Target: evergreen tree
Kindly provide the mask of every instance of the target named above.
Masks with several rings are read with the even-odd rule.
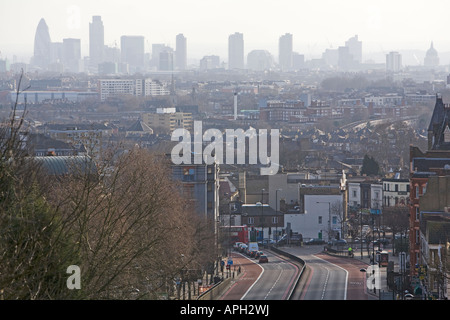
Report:
[[[363,163],[361,171],[361,174],[372,175],[378,175],[380,170],[378,162],[372,157],[367,155],[364,156]]]

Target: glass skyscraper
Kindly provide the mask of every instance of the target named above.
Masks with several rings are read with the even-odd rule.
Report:
[[[50,62],[51,52],[51,40],[48,27],[43,17],[39,22],[36,32],[35,36],[34,45],[34,54],[32,64],[38,67],[47,68]]]

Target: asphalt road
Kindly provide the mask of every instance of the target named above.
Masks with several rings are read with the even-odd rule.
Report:
[[[236,265],[241,267],[241,273],[237,279],[223,295],[221,300],[284,300],[288,299],[289,293],[296,280],[299,273],[299,267],[285,258],[268,251],[264,251],[270,261],[267,263],[259,264],[257,260],[237,253],[233,253],[233,260]]]
[[[307,270],[302,278],[302,291],[301,295],[295,298],[302,300],[367,300],[372,298],[367,293],[365,282],[365,274],[359,270],[368,266],[357,259],[340,257],[336,257],[322,253],[322,246],[306,246],[304,247],[286,247],[280,249],[295,255],[301,258],[306,262]]]
[[[321,258],[321,257],[314,255],[304,255],[302,258],[311,270],[301,297],[302,300],[347,300],[347,286],[348,272],[344,269]]]
[[[271,252],[265,251],[270,263],[259,264],[263,269],[263,271],[257,280],[242,297],[242,300],[284,300],[288,299],[290,291],[296,280],[299,272],[299,267],[284,258],[277,255]]]

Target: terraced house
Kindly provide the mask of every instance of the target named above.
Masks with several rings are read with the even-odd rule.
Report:
[[[418,293],[422,293],[427,298],[431,297],[439,299],[448,298],[448,277],[449,273],[448,260],[450,237],[450,199],[449,195],[450,165],[450,105],[443,103],[442,97],[436,95],[436,103],[428,129],[428,149],[425,153],[415,146],[410,146],[410,216],[409,239],[410,268],[411,284]]]

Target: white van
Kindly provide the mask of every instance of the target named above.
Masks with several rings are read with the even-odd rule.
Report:
[[[249,242],[249,246],[248,251],[250,252],[255,251],[255,252],[259,251],[259,247],[257,242]]]

